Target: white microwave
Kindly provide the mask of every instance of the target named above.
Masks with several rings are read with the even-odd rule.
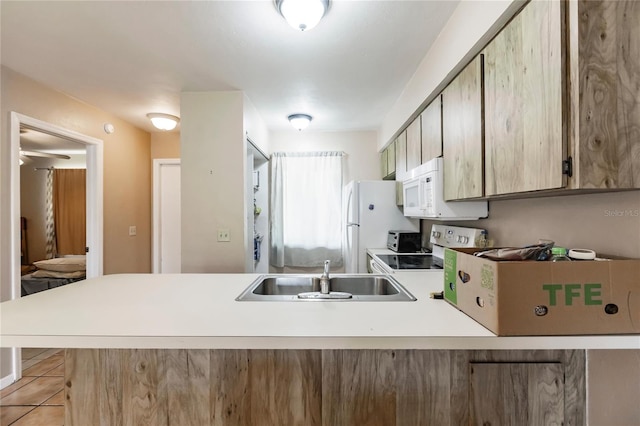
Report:
[[[488,217],[488,202],[484,200],[464,201],[445,201],[443,193],[443,157],[437,157],[409,171],[406,178],[403,182],[403,191],[404,203],[403,207],[404,215],[408,217],[444,220],[473,220]]]

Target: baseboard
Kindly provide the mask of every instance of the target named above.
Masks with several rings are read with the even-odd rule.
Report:
[[[0,389],[3,389],[8,386],[15,382],[14,376],[13,373],[1,378],[0,379]]]

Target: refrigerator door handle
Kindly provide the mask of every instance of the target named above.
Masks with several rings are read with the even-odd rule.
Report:
[[[346,226],[348,227],[353,226],[359,226],[357,227],[361,226],[357,223],[352,222],[348,222]]]

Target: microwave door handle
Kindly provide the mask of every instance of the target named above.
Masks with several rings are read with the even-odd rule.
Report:
[[[417,183],[418,187],[418,208],[422,210],[425,210],[424,189],[423,178],[420,178]]]

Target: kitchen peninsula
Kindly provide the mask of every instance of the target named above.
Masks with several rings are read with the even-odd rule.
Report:
[[[442,271],[396,274],[397,280],[419,300],[412,302],[238,302],[234,300],[258,275],[249,274],[112,275],[88,280],[1,304],[1,347],[66,347],[65,363],[66,425],[106,424],[262,424],[332,425],[337,424],[467,424],[469,419],[500,419],[541,403],[552,418],[560,418],[572,424],[585,424],[585,349],[640,349],[640,336],[498,337],[446,302],[429,298],[429,293],[442,289]],[[524,384],[520,394],[500,394],[500,382],[518,377]],[[487,397],[503,405],[489,407]]]

